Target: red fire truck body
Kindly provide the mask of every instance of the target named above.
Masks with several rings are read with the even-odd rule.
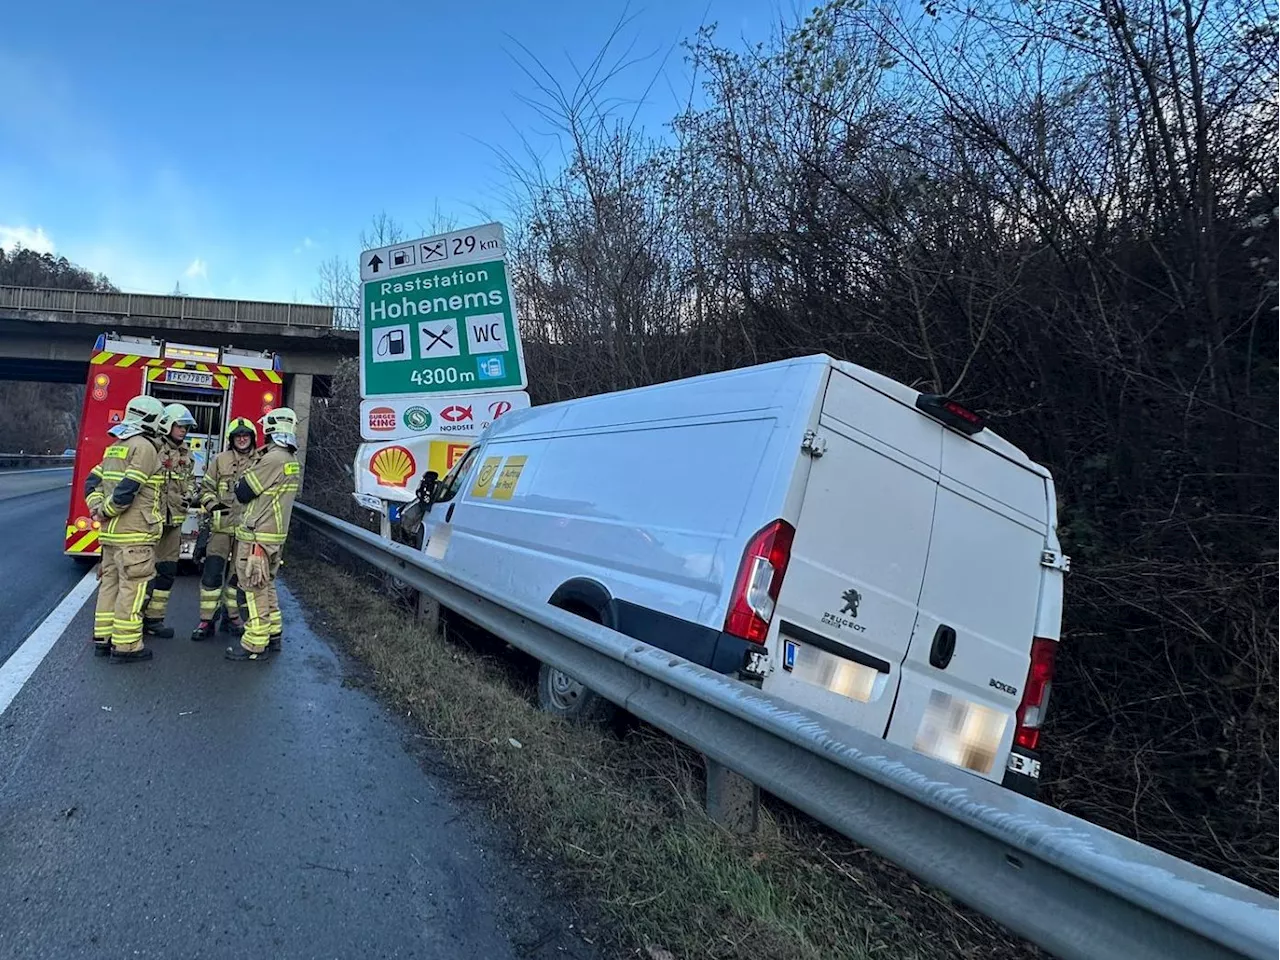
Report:
[[[196,477],[202,477],[207,463],[223,449],[227,423],[242,416],[254,422],[281,403],[283,386],[278,355],[161,341],[146,338],[105,334],[98,337],[90,363],[74,466],[64,552],[75,557],[101,556],[97,522],[92,520],[84,500],[84,485],[90,471],[99,463],[110,440],[108,430],[123,419],[125,405],[134,395],[149,394],[166,403],[183,402],[198,423],[186,434],[195,458]],[[183,524],[181,559],[193,559],[199,523],[194,509]]]

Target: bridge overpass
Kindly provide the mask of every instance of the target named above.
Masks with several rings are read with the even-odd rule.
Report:
[[[96,338],[104,332],[156,338],[212,347],[232,345],[242,349],[270,350],[280,355],[287,404],[306,418],[316,377],[321,377],[321,389],[342,358],[358,354],[358,316],[354,309],[317,305],[0,286],[0,379],[85,384],[90,360]],[[305,425],[300,430],[300,441],[305,442]]]
[[[84,383],[94,340],[105,331],[219,347],[229,344],[255,350],[268,349],[280,354],[285,374],[330,375],[340,358],[358,354],[358,317],[353,309],[315,305],[0,286],[0,379]]]

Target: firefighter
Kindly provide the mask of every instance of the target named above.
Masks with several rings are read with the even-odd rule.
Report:
[[[163,490],[163,529],[156,551],[156,575],[149,586],[149,599],[143,613],[143,630],[145,635],[170,639],[174,634],[173,628],[164,624],[168,602],[176,576],[180,554],[182,528],[194,496],[194,457],[186,438],[187,431],[197,423],[187,408],[178,402],[165,405],[165,414],[160,426],[164,440],[161,446],[161,464],[165,478]]]
[[[202,480],[200,502],[202,509],[211,515],[211,532],[206,546],[200,593],[200,622],[190,638],[196,642],[212,637],[220,606],[223,612],[223,621],[234,635],[241,636],[244,631],[237,594],[237,582],[234,569],[227,571],[229,559],[234,564],[234,531],[243,509],[235,495],[236,485],[255,460],[258,434],[252,420],[242,417],[232,420],[226,433],[227,447],[211,462]]]
[[[244,505],[242,517],[236,528],[236,574],[246,598],[248,618],[239,646],[226,648],[226,658],[239,661],[261,661],[266,659],[268,649],[282,650],[282,621],[274,582],[288,530],[293,502],[301,484],[301,463],[297,460],[296,415],[290,408],[281,407],[269,412],[261,418],[265,440],[254,463],[236,485],[235,496]]]
[[[136,396],[128,402],[122,422],[108,431],[115,441],[107,447],[102,463],[92,470],[85,486],[86,502],[95,521],[99,522],[102,551],[94,626],[95,655],[109,655],[111,662],[130,662],[151,659],[152,651],[143,644],[142,610],[147,596],[147,586],[156,571],[155,549],[161,535],[163,514],[162,491],[165,475],[160,463],[161,425],[166,410],[155,397]]]

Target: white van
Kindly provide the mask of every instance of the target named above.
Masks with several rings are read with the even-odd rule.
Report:
[[[946,398],[925,395],[859,366],[820,355],[521,410],[496,421],[436,486],[423,525],[423,550],[455,571],[506,595],[560,607],[873,733],[1031,794],[1039,777],[1038,738],[1049,694],[1062,611],[1062,579],[1068,563],[1056,538],[1055,490],[1049,472],[983,426],[979,417]],[[565,716],[594,719],[610,706],[572,679],[544,666],[538,683],[542,705]]]

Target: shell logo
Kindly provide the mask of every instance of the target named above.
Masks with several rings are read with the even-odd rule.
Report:
[[[417,469],[416,461],[408,449],[398,445],[381,449],[370,458],[369,469],[383,486],[404,488]]]

